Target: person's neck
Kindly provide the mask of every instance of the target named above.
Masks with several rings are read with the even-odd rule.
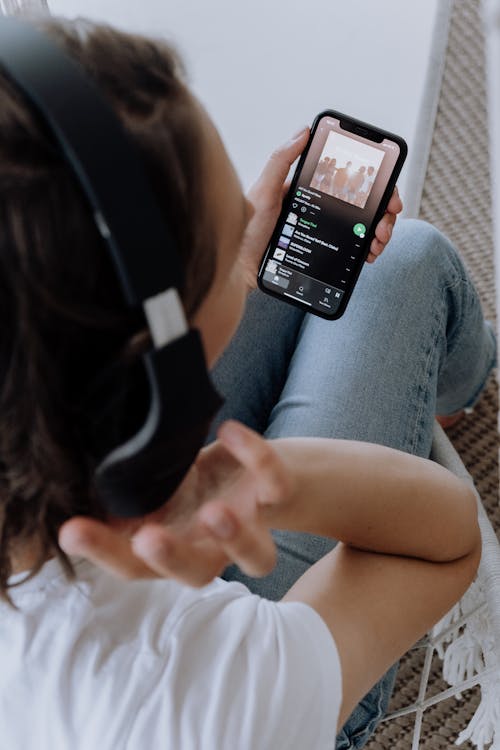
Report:
[[[37,540],[28,543],[19,548],[12,554],[11,558],[12,574],[14,575],[30,571],[39,560],[41,549],[41,544]],[[45,561],[50,559],[51,555],[48,555]]]

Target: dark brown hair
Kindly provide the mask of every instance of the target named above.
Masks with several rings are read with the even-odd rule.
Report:
[[[7,601],[12,552],[35,537],[40,543],[40,554],[31,574],[37,572],[49,554],[56,554],[70,573],[70,563],[56,542],[61,522],[78,513],[101,516],[93,482],[94,469],[102,454],[130,435],[145,412],[144,397],[138,396],[142,372],[132,340],[145,339],[143,315],[127,310],[114,272],[86,202],[52,138],[18,90],[0,72],[0,596]],[[81,64],[106,97],[139,148],[151,185],[173,234],[185,271],[185,284],[180,291],[188,317],[195,312],[211,284],[215,268],[215,250],[205,190],[203,145],[198,108],[184,83],[178,56],[165,44],[82,21],[72,23],[45,19],[36,23]]]

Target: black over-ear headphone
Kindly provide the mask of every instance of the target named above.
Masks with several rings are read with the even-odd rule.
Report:
[[[98,466],[96,478],[100,501],[111,514],[124,517],[139,516],[157,509],[178,486],[205,440],[211,420],[222,403],[209,378],[199,333],[193,329],[189,330],[177,291],[182,275],[176,248],[150,188],[137,149],[97,88],[74,59],[70,58],[44,34],[26,22],[4,16],[0,21],[0,64],[8,76],[22,91],[49,128],[88,200],[100,233],[112,259],[128,306],[136,309],[143,308],[154,346],[143,358],[150,394],[150,406],[141,428],[126,442],[114,448]],[[168,455],[160,456],[156,448],[169,437]],[[172,470],[157,472],[159,459]]]

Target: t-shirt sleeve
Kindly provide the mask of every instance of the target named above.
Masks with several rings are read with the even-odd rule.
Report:
[[[330,750],[334,748],[342,690],[340,661],[335,643],[325,623],[311,607],[299,602],[275,603],[247,594],[226,599],[217,595],[200,601],[185,612],[169,635],[167,660],[159,684],[155,685],[135,720],[128,748],[140,747],[141,738],[148,737],[151,747],[208,750],[305,750]]]

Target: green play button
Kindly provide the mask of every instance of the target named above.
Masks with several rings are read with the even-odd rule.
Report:
[[[366,226],[362,223],[356,223],[353,228],[353,230],[354,234],[361,238],[364,238],[366,233]]]

